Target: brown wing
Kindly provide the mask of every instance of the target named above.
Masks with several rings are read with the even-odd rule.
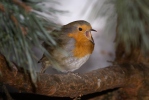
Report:
[[[51,54],[55,53],[55,49],[57,49],[57,47],[62,48],[63,50],[64,47],[62,46],[65,46],[68,40],[68,39],[66,34],[67,33],[62,30],[53,30],[50,35],[52,35],[52,36],[56,42],[57,44],[57,46],[55,47],[51,46],[45,42],[42,43],[42,46]],[[45,55],[44,53],[42,57],[38,62],[38,63],[43,62],[48,60],[48,59]]]
[[[54,30],[51,35],[53,35],[53,37],[57,43],[57,46],[53,47],[49,45],[45,42],[42,43],[42,45],[53,57],[53,58],[59,62],[63,59],[67,57],[65,56],[67,55],[71,55],[72,57],[72,51],[74,47],[74,44],[75,40],[67,36],[68,32],[68,30],[63,31],[64,29],[63,29],[60,31]],[[43,57],[38,61],[39,63],[42,62],[42,64],[49,62],[47,63],[50,64],[50,60],[44,55],[46,54],[43,54]],[[60,49],[63,50],[64,50],[64,52],[62,51],[61,53]],[[64,53],[68,53],[66,55]]]

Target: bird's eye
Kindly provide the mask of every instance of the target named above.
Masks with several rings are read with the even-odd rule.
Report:
[[[82,28],[79,28],[79,31],[82,31]]]

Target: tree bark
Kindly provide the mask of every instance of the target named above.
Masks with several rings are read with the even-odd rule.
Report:
[[[132,64],[115,65],[89,72],[81,75],[81,74],[72,73],[64,74],[57,74],[53,75],[45,74],[41,74],[37,73],[38,78],[36,86],[32,84],[32,82],[29,74],[25,74],[21,71],[18,70],[16,74],[16,70],[10,70],[4,57],[0,55],[0,70],[1,74],[0,78],[0,82],[4,83],[16,88],[17,89],[21,92],[35,93],[38,94],[49,96],[68,97],[77,97],[79,96],[88,94],[98,92],[105,90],[117,88],[122,88],[126,87],[130,90],[131,90],[129,94],[133,94],[136,95],[137,90],[141,87],[143,83],[142,82],[147,78],[149,69],[142,64]]]

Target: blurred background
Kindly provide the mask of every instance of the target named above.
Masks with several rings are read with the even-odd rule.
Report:
[[[95,43],[95,47],[93,53],[87,62],[79,69],[74,72],[82,73],[86,72],[100,68],[106,67],[112,64],[108,61],[113,61],[115,57],[115,42],[114,44],[116,25],[116,16],[114,6],[115,5],[110,2],[107,2],[107,0],[59,0],[55,0],[56,3],[51,5],[51,4],[46,3],[45,6],[53,7],[59,10],[65,11],[64,13],[58,14],[55,16],[57,20],[56,19],[57,24],[64,25],[69,23],[73,21],[80,20],[85,20],[89,22],[92,25],[93,29],[97,30],[97,32],[92,32],[92,35],[94,39]],[[35,47],[34,49],[35,51],[35,55],[37,55],[39,59],[42,57],[43,52],[42,52]],[[51,68],[48,68],[46,72],[47,73],[51,74],[55,73],[59,73],[61,72],[57,72],[55,69]],[[42,64],[38,64],[37,71],[40,71],[41,65]]]
[[[149,42],[149,27],[148,29],[149,23],[149,1],[147,0],[0,0],[0,51],[6,58],[10,66],[8,66],[14,68],[14,65],[21,69],[23,68],[25,72],[29,71],[31,76],[32,82],[35,83],[37,79],[37,75],[36,71],[40,71],[42,65],[37,63],[42,56],[46,50],[40,45],[44,41],[50,45],[48,46],[55,47],[56,43],[54,39],[50,33],[53,29],[77,20],[84,20],[88,21],[97,32],[92,32],[93,37],[95,42],[95,48],[89,60],[79,69],[74,72],[83,73],[87,72],[112,65],[113,60],[118,64],[139,64],[138,67],[141,67],[141,72],[143,66],[147,64],[148,66],[149,58],[148,60]],[[145,79],[142,84],[142,78],[141,81],[137,82],[137,90],[133,89],[135,92],[132,91],[132,88],[127,87],[123,89],[119,88],[125,93],[128,92],[130,98],[132,94],[128,90],[135,94],[134,96],[139,98],[143,96],[143,98],[147,98],[148,94],[143,93],[148,93],[149,88],[147,84],[149,80]],[[45,72],[49,74],[60,73],[53,69],[54,68],[50,68]],[[3,91],[2,86],[0,86],[0,99]],[[29,96],[23,96],[25,97],[20,96],[21,100],[29,100],[24,98]],[[49,57],[50,60],[52,60],[50,53],[46,53]],[[116,94],[112,94],[118,97],[120,92],[116,92]],[[9,91],[10,90],[15,91],[15,89],[7,87]],[[107,94],[108,98],[109,98],[109,92]],[[132,70],[132,65],[130,72],[130,74]],[[141,73],[136,75],[142,75]],[[122,96],[126,99],[126,96]],[[130,76],[126,78],[131,78]],[[57,100],[62,100],[61,98]],[[86,100],[85,98],[81,100]],[[115,36],[117,37],[115,40]],[[134,67],[134,71],[136,70]],[[106,74],[110,72],[104,73]],[[106,91],[102,91],[105,93]],[[1,76],[1,70],[0,73]],[[139,71],[136,72],[139,73]],[[139,90],[138,88],[139,84]],[[49,98],[46,99],[49,100]]]

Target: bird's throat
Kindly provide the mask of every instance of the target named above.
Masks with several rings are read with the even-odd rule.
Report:
[[[73,53],[75,57],[80,58],[92,53],[94,48],[94,44],[90,41],[85,41],[87,42],[79,43],[81,42],[76,42],[75,45],[75,49],[74,47]]]
[[[73,54],[75,57],[80,58],[92,53],[94,48],[94,45],[90,40],[85,37],[85,35],[80,36],[79,34],[75,34],[71,33],[73,34],[68,34],[68,37],[74,38],[75,40],[75,45],[73,50]]]

